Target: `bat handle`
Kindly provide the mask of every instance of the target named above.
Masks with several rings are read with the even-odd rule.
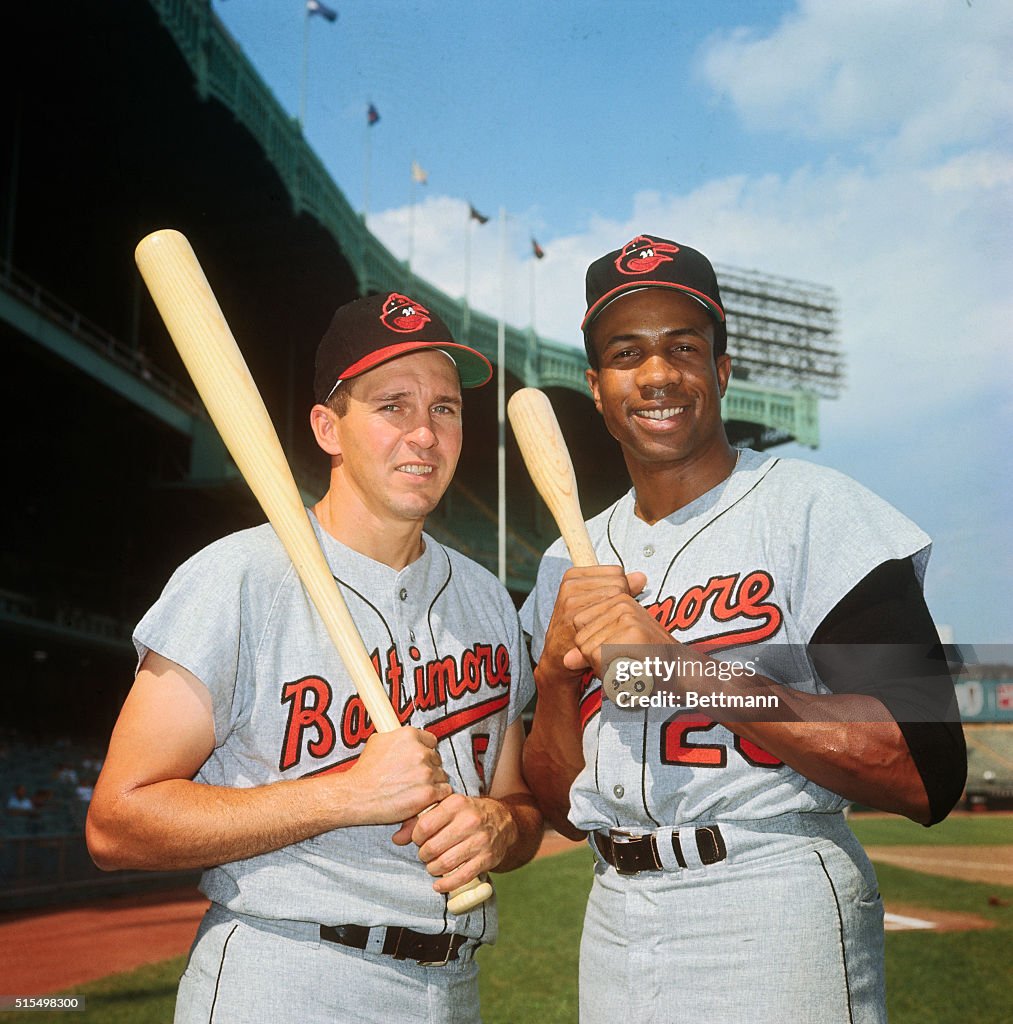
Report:
[[[480,878],[476,878],[451,891],[448,897],[448,908],[456,915],[462,915],[467,913],[489,899],[493,894],[493,888],[491,883]],[[420,812],[419,817],[431,811],[437,804],[434,804]]]
[[[448,908],[454,915],[462,915],[469,912],[489,899],[493,894],[493,886],[488,882],[478,877],[450,892],[448,899]]]

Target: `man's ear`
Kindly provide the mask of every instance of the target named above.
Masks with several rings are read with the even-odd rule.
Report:
[[[716,359],[716,367],[719,386],[719,392],[722,399],[725,395],[726,389],[732,373],[732,359],[726,352]]]
[[[342,445],[339,418],[333,410],[321,404],[317,404],[312,407],[310,414],[310,425],[317,443],[324,452],[333,457],[339,457],[342,453]]]
[[[599,380],[598,371],[590,368],[585,371],[585,378],[592,396],[596,410],[600,413],[602,412],[598,382]]]

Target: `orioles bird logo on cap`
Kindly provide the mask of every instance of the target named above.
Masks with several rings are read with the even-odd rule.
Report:
[[[672,261],[672,256],[679,251],[678,246],[668,243],[654,240],[646,236],[642,235],[633,239],[625,245],[615,261],[615,265],[620,274],[637,275],[650,272],[662,263]]]
[[[429,311],[419,303],[402,294],[396,293],[391,293],[384,302],[380,322],[390,330],[400,333],[409,333],[417,331],[430,321]]]

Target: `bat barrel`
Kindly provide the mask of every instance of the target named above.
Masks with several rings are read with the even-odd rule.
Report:
[[[575,566],[589,566],[599,564],[581,512],[576,481],[570,456],[548,397],[539,389],[523,388],[514,393],[508,404],[508,415],[531,479],[551,511]]]

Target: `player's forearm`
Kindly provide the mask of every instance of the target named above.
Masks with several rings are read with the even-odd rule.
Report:
[[[531,732],[524,745],[523,768],[525,779],[545,818],[558,831],[569,838],[582,839],[584,835],[568,822],[570,787],[584,765],[578,691],[574,684],[550,679],[540,665],[535,670],[538,698]]]
[[[95,863],[102,869],[181,870],[225,863],[275,850],[327,829],[327,817],[313,796],[312,789],[295,783],[278,783],[253,789],[237,789],[209,786],[185,780],[166,780],[104,797],[96,794],[89,811],[86,832],[89,850]]]
[[[270,852],[336,828],[363,823],[358,799],[345,780],[337,777],[287,781],[246,789],[211,786],[185,780],[171,779],[112,794],[96,793],[89,811],[86,830],[88,846],[93,860],[102,870],[185,870],[232,862]]]
[[[492,870],[499,872],[511,871],[529,862],[537,852],[543,833],[543,819],[534,797],[529,793],[518,793],[499,798],[497,802],[509,817],[507,850],[501,860]]]
[[[735,690],[745,695],[774,694],[779,698],[781,721],[761,721],[722,722],[732,731],[758,745],[813,782],[852,801],[878,809],[898,813],[926,825],[932,818],[927,793],[900,729],[881,702],[870,696],[841,694],[815,695],[798,692],[757,677]]]

